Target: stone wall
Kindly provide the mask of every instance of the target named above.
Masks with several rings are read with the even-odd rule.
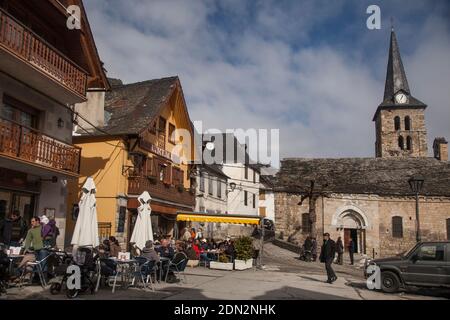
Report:
[[[377,134],[377,143],[380,149],[377,155],[382,157],[403,156],[424,157],[428,156],[427,143],[427,135],[425,123],[424,109],[396,109],[394,110],[382,110],[379,115],[381,118],[381,125],[376,130],[380,130]],[[405,116],[409,116],[411,120],[411,126],[410,130],[405,130]],[[404,143],[405,149],[403,150],[399,149],[398,139],[400,135],[404,138]],[[400,130],[395,130],[394,117],[400,116]],[[406,142],[409,135],[412,139],[412,150],[406,150]]]
[[[415,197],[384,197],[373,195],[331,194],[324,197],[320,197],[316,202],[317,224],[317,240],[320,245],[323,232],[329,232],[332,238],[344,237],[344,228],[359,228],[360,246],[368,256],[378,258],[398,254],[411,248],[416,243],[416,230]],[[295,244],[302,244],[308,234],[302,232],[301,220],[301,214],[308,211],[307,199],[303,205],[299,207],[300,196],[291,193],[277,192],[275,196],[275,221],[277,238],[281,238]],[[420,222],[423,241],[447,240],[446,220],[450,218],[450,198],[440,197],[420,197]],[[394,238],[392,232],[392,219],[395,215],[402,217],[403,225],[403,238]]]

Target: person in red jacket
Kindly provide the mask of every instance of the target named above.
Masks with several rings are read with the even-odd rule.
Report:
[[[192,247],[194,250],[196,254],[197,259],[198,259],[199,261],[200,255],[202,252],[201,245],[200,247],[200,242],[199,240],[195,240],[195,241],[192,245]]]

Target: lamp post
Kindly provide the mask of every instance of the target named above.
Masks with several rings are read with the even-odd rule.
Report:
[[[424,178],[421,176],[419,176],[415,175],[417,176],[412,176],[408,181],[409,184],[411,189],[415,194],[416,200],[416,241],[419,242],[421,241],[420,225],[419,214],[419,194],[422,188],[424,183]]]

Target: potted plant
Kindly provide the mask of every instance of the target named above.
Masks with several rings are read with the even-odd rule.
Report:
[[[235,246],[236,258],[234,262],[235,266],[235,270],[242,270],[249,269],[253,267],[253,257],[254,253],[253,246],[253,238],[246,236],[242,236],[235,241]]]
[[[229,261],[229,259],[226,255],[222,254],[220,255],[219,256],[218,261],[211,261],[210,263],[210,267],[211,269],[228,270],[233,270],[233,263]]]

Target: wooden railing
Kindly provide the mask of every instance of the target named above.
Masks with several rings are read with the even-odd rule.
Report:
[[[156,180],[151,181],[148,177],[128,177],[128,195],[138,195],[147,190],[153,198],[154,197],[165,200],[179,203],[191,206],[195,205],[195,198],[189,189],[184,189],[180,191],[177,186],[165,186],[162,182],[157,180],[157,178],[151,178]]]
[[[87,73],[77,66],[73,62],[44,40],[26,27],[2,9],[0,9],[0,45],[42,71],[52,78],[78,94],[84,96],[86,91]]]
[[[4,118],[0,118],[0,153],[8,156],[13,157],[29,162],[45,166],[54,169],[79,174],[79,169],[81,152],[80,148],[67,144],[58,140],[42,134],[35,130],[20,125]]]

